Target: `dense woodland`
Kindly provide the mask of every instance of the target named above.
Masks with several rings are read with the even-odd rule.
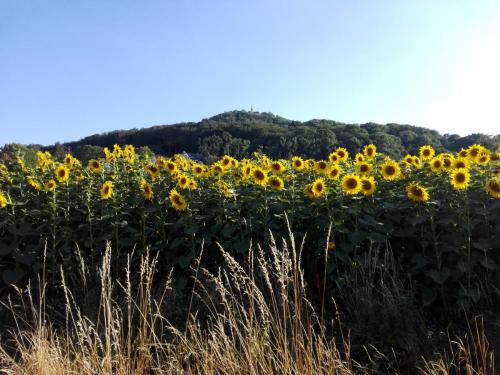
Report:
[[[79,159],[86,160],[102,156],[102,148],[116,144],[131,144],[139,148],[139,152],[169,155],[185,152],[196,155],[200,159],[209,163],[227,153],[239,158],[250,156],[254,151],[263,152],[274,158],[288,158],[294,155],[322,159],[336,146],[345,146],[351,153],[369,143],[375,143],[379,150],[395,157],[401,157],[408,153],[415,154],[421,145],[430,144],[439,152],[456,151],[475,143],[479,143],[491,149],[496,149],[500,143],[500,135],[490,136],[476,133],[463,137],[456,135],[442,134],[430,129],[408,125],[392,124],[383,125],[372,123],[360,124],[347,124],[329,120],[292,121],[272,114],[244,111],[231,111],[197,122],[155,126],[141,129],[121,130],[89,136],[78,141],[48,146],[36,145],[24,146],[13,144],[5,145],[0,153],[0,158],[4,160],[12,158],[20,151],[27,156],[34,150],[47,149],[53,152],[56,157],[61,157],[69,151]],[[475,128],[471,124],[471,131]]]

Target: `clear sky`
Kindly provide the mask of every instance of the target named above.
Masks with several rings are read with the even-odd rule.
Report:
[[[469,134],[475,132],[500,134],[500,0],[368,0],[364,1],[302,0],[205,0],[143,0],[0,0],[0,145],[9,142],[48,144],[79,139],[87,135],[113,130],[199,120],[228,110],[253,108],[296,120],[323,118],[346,122],[395,122],[429,127],[444,133]]]

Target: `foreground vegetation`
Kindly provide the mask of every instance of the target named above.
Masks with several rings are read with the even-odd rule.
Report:
[[[244,373],[312,373],[318,367],[325,373],[377,373],[398,372],[451,373],[461,367],[490,373],[494,361],[482,323],[473,314],[485,315],[497,305],[500,280],[500,154],[477,143],[453,153],[439,153],[430,145],[422,145],[416,153],[397,158],[380,152],[370,143],[353,155],[340,146],[318,159],[272,159],[260,153],[239,160],[228,154],[209,165],[179,154],[169,158],[136,152],[133,146],[105,148],[102,156],[84,163],[69,153],[59,160],[50,153],[39,151],[34,161],[19,154],[16,159],[0,166],[0,295],[5,303],[0,310],[1,325],[19,327],[2,358],[8,371],[43,371],[25,366],[60,366],[61,372],[84,368],[90,373],[146,373],[151,372],[238,373],[237,368],[247,369]],[[32,292],[28,304],[6,303],[13,284],[20,290],[42,273],[41,289]],[[19,319],[37,299],[41,304],[30,319]],[[287,238],[279,251],[272,234]],[[299,252],[295,251],[294,236],[304,239]],[[14,322],[5,317],[13,311]]]

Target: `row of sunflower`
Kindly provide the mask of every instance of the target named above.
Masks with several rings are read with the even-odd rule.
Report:
[[[162,250],[166,266],[178,265],[187,266],[201,243],[209,247],[218,242],[228,249],[245,252],[250,243],[269,240],[269,229],[278,234],[286,232],[284,214],[298,234],[315,233],[311,239],[312,260],[321,253],[330,223],[335,231],[327,247],[333,249],[338,266],[364,254],[360,248],[391,244],[405,250],[401,255],[401,261],[411,264],[416,273],[425,274],[423,285],[429,285],[438,271],[438,281],[456,279],[453,275],[446,278],[447,270],[460,268],[463,262],[496,272],[495,260],[489,257],[500,242],[498,222],[500,218],[500,156],[497,150],[489,150],[479,145],[473,145],[456,153],[438,153],[429,145],[422,146],[417,154],[397,160],[379,152],[372,143],[353,155],[340,146],[320,161],[295,156],[287,160],[274,160],[256,152],[252,158],[239,160],[227,155],[210,165],[180,155],[151,157],[137,155],[133,146],[105,148],[102,158],[82,162],[70,154],[58,162],[49,152],[38,152],[36,165],[27,165],[21,157],[11,166],[0,165],[0,254],[4,254],[1,271],[21,270],[33,265],[47,243],[55,265],[59,262],[71,263],[67,258],[76,244],[89,257],[99,256],[105,242],[111,240],[118,251],[127,251],[137,246]],[[435,256],[436,246],[446,253]],[[337,272],[335,266],[328,271]]]

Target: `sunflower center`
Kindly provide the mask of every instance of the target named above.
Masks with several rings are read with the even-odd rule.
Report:
[[[370,181],[366,180],[362,181],[362,187],[363,189],[368,191],[369,190],[372,188],[372,185]]]
[[[367,172],[369,168],[368,167],[366,164],[362,164],[360,168],[361,172]]]
[[[458,173],[460,174],[457,174],[455,178],[458,183],[462,183],[465,182],[466,179],[464,174],[462,173]]]
[[[500,191],[500,183],[496,182],[491,182],[490,185],[491,190],[492,190],[497,193],[499,193]]]
[[[258,180],[262,180],[264,179],[264,175],[263,172],[262,172],[258,170],[258,171],[255,172],[255,178]]]
[[[396,170],[394,166],[386,166],[385,171],[387,175],[391,175],[395,174]]]
[[[346,181],[346,186],[350,189],[355,189],[357,186],[357,180],[352,178],[351,178]]]
[[[413,187],[412,190],[413,195],[417,197],[422,197],[423,195],[423,190],[418,187]]]

